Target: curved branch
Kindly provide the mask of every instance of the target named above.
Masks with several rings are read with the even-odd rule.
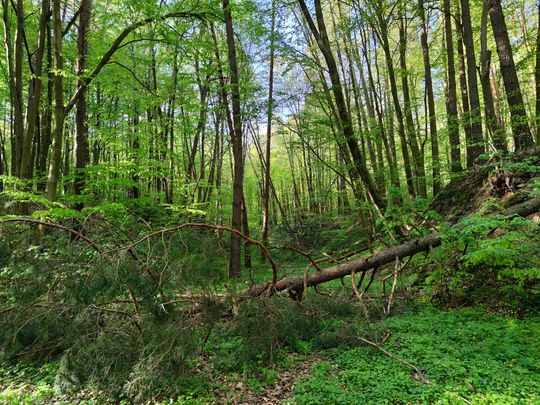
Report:
[[[246,243],[256,245],[270,263],[272,270],[272,285],[277,284],[277,266],[266,246],[260,242],[247,236],[239,231],[229,227],[202,223],[185,223],[174,227],[165,229],[151,233],[124,247],[125,250],[131,250],[138,245],[155,236],[163,236],[167,234],[175,233],[184,228],[199,228],[210,229],[229,232],[243,239]]]
[[[90,239],[79,232],[75,230],[65,226],[59,224],[42,221],[29,218],[11,218],[0,220],[0,225],[7,223],[23,223],[39,225],[63,230],[83,240],[89,244],[96,252],[101,253],[101,249],[97,245],[97,244]]]
[[[185,12],[171,12],[161,16],[145,18],[130,25],[121,32],[93,70],[85,77],[80,78],[81,85],[77,89],[75,93],[67,104],[64,110],[64,116],[67,115],[92,81],[108,63],[119,48],[126,37],[137,29],[157,21],[163,21],[172,18],[192,18],[205,21],[205,13]]]

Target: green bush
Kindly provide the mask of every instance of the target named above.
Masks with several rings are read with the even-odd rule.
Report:
[[[488,303],[498,306],[504,306],[518,310],[534,310],[539,308],[540,264],[540,235],[538,227],[534,222],[523,218],[488,217],[472,216],[455,227],[447,230],[445,243],[443,247],[434,253],[431,272],[425,281],[434,288],[435,295],[439,300],[457,305],[480,303]]]

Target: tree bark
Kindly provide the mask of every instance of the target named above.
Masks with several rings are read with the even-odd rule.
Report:
[[[506,93],[511,116],[511,123],[516,151],[531,148],[534,144],[529,125],[514,61],[513,54],[507,30],[505,19],[500,0],[488,0],[489,13],[490,17],[500,63],[500,67]]]
[[[14,123],[15,145],[16,167],[14,171],[15,175],[20,173],[22,155],[24,139],[23,96],[23,59],[24,47],[23,43],[24,39],[24,27],[25,21],[23,0],[16,0],[15,10],[16,12],[16,27],[14,53],[14,98],[11,99],[14,103],[15,119]],[[10,7],[7,3],[5,7]]]
[[[465,138],[465,148],[466,152],[465,167],[472,167],[472,161],[469,159],[470,155],[467,151],[467,145],[472,144],[472,130],[468,88],[464,49],[463,44],[463,29],[461,23],[461,12],[459,6],[456,14],[455,21],[457,36],[458,65],[459,73],[460,91],[462,107],[462,123],[464,128]]]
[[[263,208],[262,239],[263,244],[267,245],[268,241],[270,212],[269,213],[270,192],[271,170],[271,146],[272,126],[273,104],[274,70],[275,48],[275,30],[276,8],[275,0],[272,0],[271,11],[270,51],[269,62],[268,95],[267,118],[266,141],[264,168],[263,194],[262,196]]]
[[[367,271],[371,269],[376,269],[382,266],[393,262],[397,259],[402,259],[418,253],[430,250],[441,245],[443,239],[443,235],[439,233],[435,233],[413,240],[404,243],[400,245],[391,247],[378,252],[372,255],[348,262],[328,269],[324,269],[305,276],[304,275],[288,277],[280,280],[274,285],[269,282],[253,286],[239,293],[240,298],[255,297],[261,296],[270,288],[274,291],[282,291],[286,290],[290,291],[303,292],[304,288],[314,286],[326,282],[345,277],[354,273],[358,273]],[[535,213],[540,210],[540,197],[538,197],[509,208],[500,214],[507,216],[512,216],[516,215],[524,217]]]
[[[470,111],[471,127],[471,136],[467,148],[467,166],[471,167],[477,157],[485,152],[483,135],[482,134],[482,119],[480,107],[479,91],[478,89],[476,59],[473,38],[472,27],[469,4],[469,0],[461,0],[463,37],[467,62],[467,68],[468,90]]]
[[[447,122],[451,159],[451,165],[450,169],[453,174],[462,171],[460,145],[459,124],[457,108],[457,99],[456,78],[452,29],[451,19],[450,0],[444,0],[444,13],[445,39],[447,58],[447,85],[446,102]]]
[[[32,145],[35,131],[42,92],[42,86],[43,64],[46,42],[47,42],[47,27],[50,15],[50,0],[42,0],[41,13],[38,31],[37,47],[34,58],[34,74],[31,81],[25,119],[25,126],[21,156],[21,163],[19,175],[21,179],[30,179],[32,170]]]
[[[233,182],[233,201],[231,225],[233,229],[241,231],[242,223],[243,178],[243,139],[242,128],[241,105],[238,71],[233,22],[229,0],[222,0],[224,14],[228,55],[228,60],[230,75],[232,109],[233,131],[231,134],[231,139],[234,165]],[[241,239],[232,233],[231,238],[231,252],[229,274],[229,278],[235,278],[241,275]]]
[[[427,28],[428,30],[428,24],[426,20],[424,6],[424,0],[419,0],[418,5],[421,23],[421,43],[424,65],[425,87],[427,93],[428,109],[432,159],[433,195],[436,195],[441,189],[440,176],[439,145],[438,139],[437,130],[435,104],[433,89],[433,85],[431,71],[431,65],[429,52],[428,37]]]
[[[409,85],[408,73],[406,61],[407,43],[405,23],[405,16],[401,16],[400,22],[399,33],[400,66],[401,70],[400,74],[402,82],[402,88],[404,103],[404,112],[407,131],[415,168],[418,193],[421,197],[426,198],[427,196],[425,165],[424,157],[418,143],[418,138],[413,119]]]
[[[357,171],[357,177],[361,179],[369,193],[375,205],[383,212],[386,208],[386,203],[382,198],[370,174],[355,137],[351,117],[345,99],[337,65],[331,49],[324,20],[324,16],[320,0],[315,0],[316,19],[318,27],[315,24],[304,0],[298,0],[301,10],[316,41],[319,48],[325,59],[332,85],[332,89],[340,121],[342,131],[346,142],[351,154],[354,164],[353,170]]]
[[[52,150],[49,168],[49,172],[46,190],[47,197],[50,201],[54,201],[56,197],[57,187],[59,179],[61,162],[64,121],[64,106],[63,69],[62,42],[63,36],[62,32],[61,9],[61,0],[53,0],[53,30],[54,66],[55,70],[54,75],[54,96],[55,100],[54,123],[52,146]]]
[[[397,119],[398,127],[398,133],[400,140],[405,169],[407,188],[410,197],[414,198],[416,194],[415,192],[410,160],[405,133],[403,113],[400,103],[396,81],[396,77],[389,43],[387,22],[380,9],[377,9],[377,18],[380,30],[380,38],[385,57],[388,72],[388,76],[390,83],[390,88],[394,106],[394,111]]]
[[[54,86],[53,65],[51,34],[51,23],[49,18],[49,22],[47,26],[47,66],[46,68],[48,77],[47,84],[47,94],[44,105],[44,110],[41,115],[41,139],[36,168],[37,182],[37,189],[40,191],[45,191],[47,179],[47,162],[52,139],[52,118],[53,102]]]
[[[504,129],[500,126],[496,116],[490,77],[491,69],[491,51],[487,49],[487,13],[488,15],[487,3],[485,3],[483,8],[481,22],[481,42],[480,65],[480,78],[484,101],[484,106],[486,118],[486,122],[488,129],[492,136],[494,146],[498,151],[502,151],[504,153],[508,153],[508,148],[505,137]]]
[[[540,146],[540,0],[537,4],[537,27],[536,46],[535,85],[536,95],[535,112],[536,116],[535,118],[536,128],[536,144]]]
[[[75,143],[74,147],[75,151],[75,169],[74,192],[75,196],[80,196],[83,192],[85,180],[84,171],[90,160],[90,156],[88,136],[88,117],[87,110],[86,89],[81,92],[76,104],[76,124]],[[92,5],[92,0],[81,0],[79,19],[77,47],[78,55],[77,64],[78,86],[83,86],[82,77],[86,74],[88,53],[88,36]],[[76,204],[76,209],[82,209],[84,205],[80,202]]]

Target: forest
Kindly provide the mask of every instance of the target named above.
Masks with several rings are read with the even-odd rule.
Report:
[[[540,1],[524,0],[1,0],[0,93],[0,404],[540,404]]]

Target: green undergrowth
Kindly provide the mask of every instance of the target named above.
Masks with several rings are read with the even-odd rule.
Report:
[[[227,281],[228,237],[210,229],[187,229],[154,237],[129,249],[124,247],[165,226],[164,222],[150,227],[145,221],[107,215],[103,212],[84,223],[85,235],[101,247],[98,254],[91,245],[56,228],[44,233],[27,224],[4,225],[0,242],[0,372],[0,403],[41,403],[54,400],[60,403],[121,403],[218,403],[237,396],[236,385],[247,386],[255,395],[277,384],[282,369],[294,370],[302,362],[323,355],[309,379],[296,384],[295,400],[300,403],[539,403],[540,332],[538,311],[540,299],[540,235],[536,222],[517,218],[471,216],[454,226],[437,223],[444,236],[444,245],[431,252],[380,267],[376,272],[356,275],[355,281],[363,280],[360,292],[369,286],[361,306],[354,292],[350,275],[311,289],[301,302],[293,300],[286,291],[239,302],[226,295],[271,278],[271,267],[251,245],[252,271],[244,269],[241,279]],[[301,251],[316,259],[337,257],[348,252],[361,250],[369,242],[362,225],[346,217],[331,219],[306,214],[295,223],[273,228],[270,250],[278,267],[279,277],[305,274],[309,261]],[[403,210],[392,209],[376,226],[383,238],[396,227],[408,229],[411,239],[432,231],[425,221],[436,221],[435,215],[424,212],[422,205]],[[360,338],[383,344],[384,350],[419,367],[431,383],[423,385],[410,369],[384,353],[366,345]],[[397,281],[391,317],[385,317],[394,270],[408,262]],[[371,240],[373,251],[401,241]],[[77,225],[70,218],[56,221],[69,228]],[[329,259],[320,268],[334,266]],[[371,253],[365,249],[353,258]]]
[[[392,334],[383,346],[385,350],[419,368],[430,383],[422,383],[413,370],[369,346],[342,347],[329,350],[327,360],[318,363],[310,378],[295,389],[295,400],[300,404],[419,403],[459,404],[464,403],[489,404],[531,404],[540,402],[540,316],[531,316],[521,320],[487,313],[478,307],[455,310],[443,310],[428,308],[417,312],[410,312],[387,319],[379,325]]]
[[[202,372],[187,379],[182,393],[170,400],[154,395],[154,402],[183,404],[192,403],[219,403],[228,393],[221,382],[246,384],[254,393],[274,385],[282,369],[294,370],[301,362],[316,354],[326,359],[317,362],[310,376],[297,383],[292,402],[301,404],[416,403],[531,404],[540,402],[540,317],[531,315],[522,319],[490,313],[481,307],[449,310],[435,308],[424,303],[412,302],[399,308],[397,315],[366,325],[354,308],[347,308],[341,299],[326,304],[316,301],[306,304],[308,312],[296,311],[292,305],[280,305],[282,314],[272,313],[278,306],[265,303],[240,309],[243,321],[237,324],[223,324],[213,332],[206,346],[207,364]],[[103,403],[107,400],[97,392],[78,393],[74,396],[59,396],[54,383],[61,363],[53,362],[40,367],[22,364],[0,367],[0,404],[39,404],[55,398],[60,403]],[[423,383],[413,370],[396,360],[358,340],[358,335],[378,342],[387,352],[415,365],[430,383]],[[315,305],[323,306],[318,317],[311,313]],[[390,337],[383,344],[380,339],[390,333]],[[273,364],[269,365],[269,356],[273,349]],[[268,324],[269,317],[273,317],[273,324]],[[260,325],[267,325],[263,334]],[[220,396],[213,396],[219,390]]]

